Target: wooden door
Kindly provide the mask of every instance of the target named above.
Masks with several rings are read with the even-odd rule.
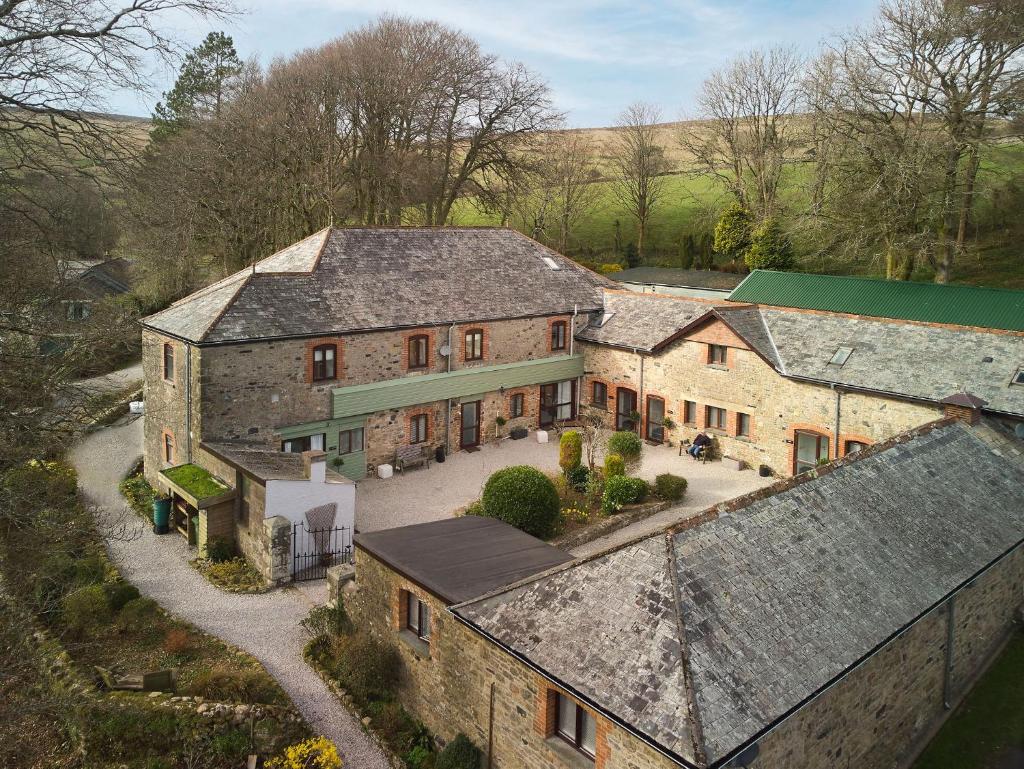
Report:
[[[480,440],[481,401],[475,401],[473,402],[466,402],[461,404],[461,414],[460,447],[463,449],[479,446]]]

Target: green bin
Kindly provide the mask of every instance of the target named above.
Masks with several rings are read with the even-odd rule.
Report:
[[[171,498],[158,498],[153,500],[153,529],[154,533],[160,535],[168,533],[169,529],[169,521],[171,505]]]

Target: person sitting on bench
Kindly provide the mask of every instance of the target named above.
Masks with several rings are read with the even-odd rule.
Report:
[[[712,439],[705,433],[701,432],[695,437],[693,442],[690,447],[687,448],[687,452],[695,459],[699,458],[700,453],[704,447],[711,445]]]

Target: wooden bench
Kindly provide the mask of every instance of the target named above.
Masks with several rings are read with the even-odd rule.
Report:
[[[396,471],[404,473],[405,469],[425,464],[428,468],[430,461],[430,452],[428,447],[413,445],[400,446],[396,451],[395,456],[394,467]]]

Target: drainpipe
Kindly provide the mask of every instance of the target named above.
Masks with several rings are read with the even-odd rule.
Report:
[[[837,460],[840,456],[840,445],[841,395],[841,391],[836,387],[835,383],[831,383],[831,388],[835,394],[835,412],[834,435],[834,446],[833,455]]]
[[[192,381],[191,376],[192,366],[191,347],[188,342],[185,343],[185,432],[187,440],[186,443],[186,456],[187,462],[191,464],[193,460],[192,451],[192,443],[193,439],[192,426]]]
[[[445,455],[447,456],[450,452],[450,424],[452,409],[452,398],[447,398],[446,404],[445,441]],[[448,355],[447,358],[447,373],[450,373],[452,369],[452,359],[453,355],[452,344],[452,335],[454,327],[454,322],[448,327],[447,338]]]
[[[640,415],[639,423],[635,426],[638,435],[643,436],[643,431],[642,427],[644,416],[644,375],[645,361],[644,356],[639,354],[637,348],[634,348],[634,354],[638,354],[640,361],[639,384],[638,402],[636,406],[636,410]]]
[[[578,304],[574,304],[574,309],[573,314],[570,320],[569,341],[569,355],[572,356],[575,350],[575,326],[578,313]],[[573,409],[574,413],[578,417],[580,413],[581,395],[583,384],[583,376],[576,378],[575,395]]]
[[[951,709],[951,679],[953,664],[953,649],[955,626],[955,600],[956,596],[955,594],[947,600],[947,616],[945,661],[943,683],[943,705],[946,710]]]

